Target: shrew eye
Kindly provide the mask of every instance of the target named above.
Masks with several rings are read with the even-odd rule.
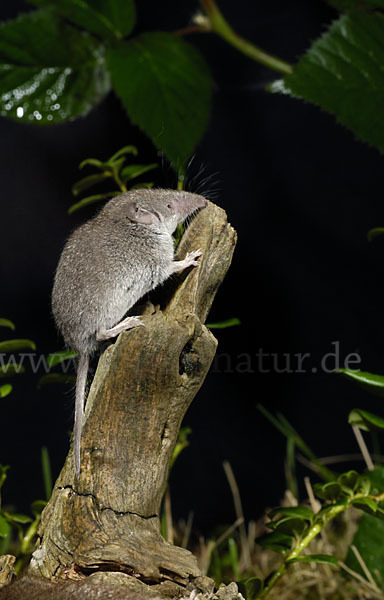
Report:
[[[172,208],[171,204],[167,204],[167,208]]]

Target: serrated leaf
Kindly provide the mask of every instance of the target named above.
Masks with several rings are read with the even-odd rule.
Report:
[[[7,327],[13,330],[15,330],[15,326],[12,321],[9,320],[4,318],[0,318],[0,327]]]
[[[372,242],[375,238],[384,233],[384,227],[375,227],[377,228],[372,228],[372,229],[368,231],[367,236],[368,241]]]
[[[0,114],[16,120],[39,124],[50,124],[62,122],[87,113],[104,98],[110,89],[110,80],[104,64],[104,48],[92,37],[68,25],[54,15],[52,11],[41,10],[25,14],[0,26]]]
[[[136,21],[135,6],[133,0],[59,0],[27,0],[32,4],[45,8],[45,7],[52,8],[60,15],[90,32],[107,39],[112,38],[121,38],[125,35],[129,35],[132,31]]]
[[[272,532],[261,537],[256,540],[258,544],[264,548],[272,550],[277,552],[282,553],[290,549],[292,545],[292,536],[281,533],[277,531]]]
[[[120,175],[124,182],[126,182],[138,177],[151,170],[158,168],[158,163],[151,163],[153,164],[143,165],[136,164],[134,165],[128,165],[122,169]]]
[[[6,538],[10,531],[10,526],[8,522],[2,514],[0,514],[0,538]]]
[[[72,193],[76,196],[84,191],[97,184],[111,177],[111,173],[100,173],[96,174],[90,175],[76,182],[72,187]]]
[[[301,555],[295,558],[288,560],[286,564],[291,564],[295,562],[311,562],[329,564],[338,567],[338,560],[334,556],[325,554],[311,554],[309,555]]]
[[[241,324],[241,320],[235,317],[220,322],[208,323],[205,326],[211,329],[222,329],[239,325]]]
[[[40,389],[44,386],[50,384],[61,384],[59,385],[68,384],[76,384],[76,376],[72,375],[56,373],[49,373],[40,378],[38,382],[38,389]]]
[[[307,520],[311,522],[313,520],[314,514],[312,510],[307,507],[303,506],[297,506],[293,507],[279,507],[269,512],[268,515],[271,519],[275,516],[279,514],[283,516],[295,517]]]
[[[26,339],[11,339],[13,340],[8,340],[0,342],[0,353],[16,352],[25,349],[29,349],[36,350],[36,345],[32,340]]]
[[[384,419],[367,411],[359,409],[354,409],[349,413],[348,420],[349,424],[354,425],[365,431],[373,430],[380,430],[384,429]]]
[[[49,354],[46,358],[47,364],[48,367],[51,368],[67,360],[72,359],[77,357],[79,355],[75,352],[70,350],[62,350],[64,351],[60,351]]]
[[[68,214],[71,214],[76,211],[84,207],[102,200],[113,197],[121,193],[120,191],[114,191],[112,192],[102,193],[94,195],[84,198],[78,202],[70,206],[68,210]]]
[[[384,376],[361,371],[355,371],[347,369],[342,368],[335,372],[341,374],[346,377],[354,381],[360,385],[368,391],[377,395],[384,396]]]
[[[0,398],[3,398],[10,394],[12,390],[13,389],[11,384],[7,384],[0,386]]]
[[[205,61],[197,50],[178,36],[163,32],[151,32],[142,34],[125,42],[121,42],[107,50],[107,63],[111,73],[113,87],[120,98],[131,120],[141,128],[165,154],[177,170],[183,168],[200,140],[208,123],[211,99],[211,79]]]
[[[246,600],[255,600],[262,590],[263,590],[264,584],[262,579],[258,577],[251,577],[245,580],[241,581],[240,580],[237,584],[239,592],[241,593]]]
[[[384,152],[384,122],[382,118],[382,108],[384,100],[384,71],[382,67],[384,60],[384,15],[380,13],[359,12],[355,11],[334,21],[327,32],[318,39],[301,59],[292,74],[286,76],[283,81],[277,82],[270,87],[271,91],[282,92],[312,102],[334,115],[339,122],[353,131],[356,137]]]

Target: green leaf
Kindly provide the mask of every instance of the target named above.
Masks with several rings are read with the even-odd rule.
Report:
[[[10,526],[8,522],[3,515],[3,514],[0,513],[0,538],[6,538],[10,531]]]
[[[373,429],[380,430],[384,429],[384,419],[378,416],[366,411],[359,409],[354,409],[349,413],[348,420],[349,424],[354,425],[358,427],[363,430],[368,431]]]
[[[272,532],[261,537],[256,540],[258,544],[264,548],[272,550],[276,552],[283,553],[290,549],[292,545],[292,536],[281,533],[277,531]]]
[[[332,23],[328,31],[318,39],[301,59],[292,74],[286,76],[283,81],[275,82],[270,89],[309,101],[332,113],[340,123],[352,130],[357,137],[384,152],[384,121],[382,117],[382,108],[384,100],[384,71],[382,67],[384,60],[384,15],[379,13],[356,12],[341,17]]]
[[[48,384],[74,384],[76,381],[76,376],[72,375],[56,373],[49,373],[40,378],[38,382],[38,389],[40,389],[44,386]]]
[[[43,500],[35,500],[31,505],[31,510],[33,514],[35,517],[41,514],[43,510],[47,504],[47,502]]]
[[[47,365],[50,369],[59,364],[60,364],[66,360],[72,359],[77,357],[78,354],[76,352],[69,350],[63,350],[61,351],[49,354],[46,358]]]
[[[359,492],[365,495],[368,495],[371,489],[371,481],[370,477],[366,476],[368,477],[360,477],[359,482]]]
[[[355,490],[359,482],[359,475],[356,471],[352,470],[349,471],[344,473],[343,473],[339,476],[337,480],[339,484],[343,487],[348,488],[353,491]]]
[[[102,200],[113,197],[120,194],[120,191],[114,191],[112,192],[102,193],[94,195],[84,198],[78,202],[70,206],[68,210],[68,214],[72,214],[74,212],[84,207]]]
[[[384,232],[384,227],[375,227],[377,228],[372,228],[372,229],[368,231],[367,236],[368,241],[372,242],[371,241],[380,235],[382,235]]]
[[[359,508],[369,514],[375,514],[378,508],[377,502],[373,499],[369,497],[365,497],[361,498],[357,498],[351,501],[352,504],[357,508]]]
[[[79,170],[83,169],[87,165],[102,169],[105,165],[101,160],[92,158],[87,158],[82,161],[79,165]]]
[[[122,179],[126,182],[138,177],[151,170],[158,168],[158,164],[156,163],[146,165],[142,165],[136,164],[127,166],[122,169],[120,175]]]
[[[66,18],[81,27],[103,38],[121,38],[125,35],[129,35],[133,29],[136,21],[135,6],[133,0],[59,0],[27,0],[31,3],[38,6],[52,8],[60,15]]]
[[[117,159],[127,154],[132,154],[137,157],[138,152],[137,148],[135,146],[131,145],[126,145],[120,149],[110,157],[106,163],[110,165],[116,162]]]
[[[32,522],[33,520],[31,517],[23,514],[13,513],[9,513],[4,511],[4,515],[9,522],[12,522],[20,524],[26,524]]]
[[[311,562],[329,564],[338,567],[338,560],[334,556],[325,554],[311,554],[309,555],[301,555],[295,558],[288,560],[286,564],[291,564],[295,562]]]
[[[238,318],[234,317],[220,322],[211,323],[207,323],[206,326],[207,327],[211,329],[221,329],[236,326],[241,324],[240,320]]]
[[[19,17],[0,26],[0,114],[21,121],[40,124],[50,124],[62,122],[87,113],[104,98],[110,89],[110,80],[104,64],[104,48],[94,38],[66,24],[55,16],[51,11],[35,11]]]
[[[239,591],[246,600],[255,600],[262,590],[263,590],[264,584],[262,579],[258,577],[251,577],[245,580],[241,581],[237,583]]]
[[[197,50],[178,36],[163,32],[155,32],[142,34],[125,42],[121,42],[107,50],[107,63],[111,73],[113,87],[120,98],[131,120],[141,128],[165,154],[172,163],[176,170],[183,169],[205,130],[209,119],[211,96],[211,78],[205,62]]]
[[[279,514],[284,516],[295,517],[302,519],[308,520],[308,521],[312,522],[314,515],[312,510],[304,506],[297,506],[293,507],[279,507],[269,512],[268,515],[271,519],[275,516]]]
[[[362,558],[366,566],[380,587],[384,578],[384,547],[383,543],[384,535],[384,521],[380,520],[365,513],[360,520],[358,529],[354,537],[352,544],[356,547]],[[356,572],[360,574],[365,578],[365,575],[351,547],[345,561],[347,565]]]
[[[2,318],[0,318],[0,327],[7,327],[13,330],[15,329],[15,325],[10,320]]]
[[[0,353],[15,352],[25,349],[29,349],[36,350],[36,345],[32,340],[24,339],[11,339],[13,340],[8,340],[0,342]]]
[[[111,177],[111,173],[99,173],[97,174],[93,174],[86,177],[76,182],[72,187],[72,193],[76,196],[81,193],[85,190]]]
[[[11,363],[9,364],[5,364],[1,366],[0,367],[0,378],[7,377],[11,377],[25,372],[25,370],[22,364],[17,364]]]
[[[0,386],[0,398],[3,398],[10,394],[13,388],[12,385],[8,384],[7,384]]]
[[[355,371],[347,369],[342,368],[335,372],[341,374],[346,377],[356,382],[368,391],[377,395],[384,396],[384,375],[377,375],[367,372],[359,371]]]
[[[334,481],[335,482],[331,482],[324,484],[314,484],[313,489],[315,495],[322,499],[332,501],[336,501],[345,495],[344,494],[341,486],[338,482]]]
[[[301,536],[307,527],[307,524],[305,520],[300,518],[294,517],[285,517],[274,521],[268,522],[266,525],[273,530],[288,536],[292,536],[297,537]]]

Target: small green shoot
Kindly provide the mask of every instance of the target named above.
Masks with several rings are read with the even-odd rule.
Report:
[[[86,196],[71,206],[68,211],[70,214],[86,206],[115,196],[130,189],[149,188],[153,186],[153,182],[147,182],[135,183],[134,180],[151,171],[158,167],[157,163],[145,164],[126,164],[128,154],[129,155],[137,156],[138,152],[136,146],[128,145],[120,149],[105,161],[93,158],[89,158],[82,161],[79,166],[80,170],[86,166],[95,168],[98,172],[87,176],[81,179],[74,184],[72,188],[72,195],[77,196],[98,184],[102,183],[106,181],[110,181],[117,185],[117,190],[103,192]]]

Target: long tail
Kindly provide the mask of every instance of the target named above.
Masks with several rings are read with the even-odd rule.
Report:
[[[79,354],[79,361],[77,371],[76,388],[75,409],[74,432],[74,456],[76,477],[79,477],[80,471],[80,449],[84,410],[85,398],[85,391],[88,371],[89,363],[89,356],[86,354]]]

